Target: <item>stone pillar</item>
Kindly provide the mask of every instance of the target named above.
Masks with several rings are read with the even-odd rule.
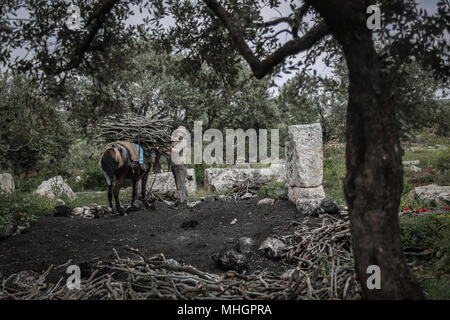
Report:
[[[286,159],[286,168],[288,180],[288,194],[289,198],[296,206],[300,213],[315,214],[319,206],[321,201],[326,197],[322,186],[323,172],[323,160],[322,129],[319,123],[305,125],[294,125],[288,127],[288,140],[285,147]]]

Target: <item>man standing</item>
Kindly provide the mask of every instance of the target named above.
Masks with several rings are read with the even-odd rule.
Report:
[[[171,163],[171,169],[175,179],[177,189],[179,193],[179,199],[181,208],[185,207],[190,200],[188,196],[185,180],[187,175],[187,169],[185,155],[186,157],[187,142],[184,138],[187,133],[186,127],[180,126],[174,131],[175,137],[171,151],[167,151],[167,155],[170,155]]]

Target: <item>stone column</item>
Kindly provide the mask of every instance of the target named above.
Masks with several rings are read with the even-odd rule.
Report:
[[[288,127],[288,140],[285,147],[286,159],[286,167],[288,179],[288,197],[296,206],[300,213],[315,214],[321,202],[325,197],[325,193],[322,186],[323,172],[323,160],[322,129],[319,123],[304,125],[294,125]]]

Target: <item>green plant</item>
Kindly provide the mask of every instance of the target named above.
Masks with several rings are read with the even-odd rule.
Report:
[[[426,292],[430,295],[431,299],[436,300],[450,300],[450,277],[445,275],[438,278],[432,277],[434,278],[426,279],[422,280],[420,284]]]
[[[345,176],[346,171],[345,164],[345,152],[344,148],[340,147],[328,147],[328,146],[324,148],[323,175],[323,184],[326,194],[332,198],[338,203],[345,203],[345,197],[343,187],[343,180]]]
[[[450,254],[450,214],[446,213],[429,213],[431,214],[409,216],[405,216],[400,220],[401,238],[403,247],[415,247],[425,249],[431,249],[434,251],[441,251],[442,254]]]
[[[36,218],[34,217],[52,214],[56,201],[47,197],[31,193],[14,192],[10,194],[0,194],[0,226],[10,222],[17,222],[23,224],[27,224],[34,220]]]
[[[81,179],[79,182],[72,178],[68,181],[70,186],[77,191],[93,190],[97,190],[101,191],[106,190],[107,186],[105,178],[98,165],[98,159],[92,159],[86,166],[83,170],[80,175]]]
[[[287,192],[286,181],[283,181],[279,182],[273,181],[259,188],[258,192],[258,196],[260,197],[267,198],[265,197],[276,199],[285,199],[288,197]]]
[[[191,164],[190,163],[189,168],[193,168],[195,172],[196,181],[198,186],[202,186],[204,185],[205,173],[205,169],[210,168],[224,168],[228,166],[225,164],[215,164],[209,165],[203,162],[202,164]]]

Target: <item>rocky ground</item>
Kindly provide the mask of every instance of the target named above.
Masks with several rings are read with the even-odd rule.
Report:
[[[124,250],[125,246],[139,249],[144,254],[149,256],[161,253],[182,263],[190,264],[202,270],[216,273],[225,271],[213,260],[228,250],[236,248],[239,238],[248,237],[254,242],[247,257],[248,272],[264,269],[282,273],[290,267],[284,263],[269,259],[258,249],[265,239],[273,235],[282,235],[289,234],[300,225],[310,228],[321,224],[321,219],[300,215],[293,204],[286,200],[278,200],[272,205],[258,205],[259,198],[236,201],[205,201],[193,208],[177,210],[161,202],[156,202],[155,209],[132,212],[127,216],[108,215],[97,219],[87,219],[75,216],[65,217],[43,217],[34,222],[27,233],[12,237],[0,242],[0,273],[4,276],[23,270],[33,270],[39,272],[47,269],[51,264],[60,265],[70,260],[72,264],[80,265],[83,273],[83,264],[93,259],[111,257],[114,248],[122,255],[127,255],[130,251]],[[54,280],[61,275],[54,274]]]

